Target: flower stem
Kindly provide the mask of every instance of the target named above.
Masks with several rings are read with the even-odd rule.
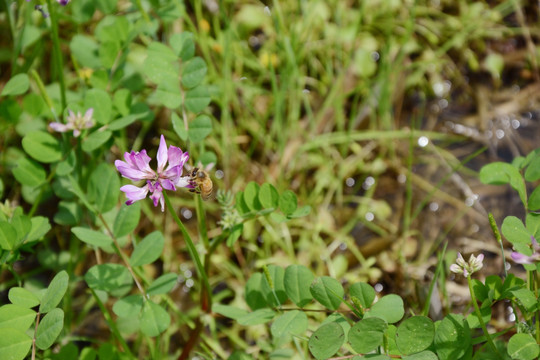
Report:
[[[164,191],[163,194],[167,208],[172,215],[177,224],[181,231],[187,246],[188,251],[191,257],[195,264],[198,275],[203,284],[204,289],[205,288],[206,292],[201,292],[206,295],[201,298],[201,309],[205,312],[210,312],[212,304],[211,290],[206,272],[202,262],[200,258],[196,248],[187,230],[177,214],[169,199],[167,194]]]
[[[58,116],[54,107],[52,100],[51,100],[39,75],[35,69],[30,69],[30,73],[34,79],[34,80],[40,91],[42,97],[45,102],[49,108],[50,111],[56,122],[59,122]]]
[[[56,13],[56,7],[52,5],[52,0],[47,0],[47,6],[49,11],[51,23],[51,27],[53,46],[53,51],[56,62],[55,62],[57,70],[58,80],[60,84],[60,89],[62,112],[66,107],[66,91],[63,70],[63,66],[62,55],[60,47],[59,35],[58,28],[58,19]]]
[[[103,303],[95,292],[91,287],[90,290],[97,304],[104,316],[106,321],[108,324],[111,331],[121,345],[121,348],[130,359],[136,359],[126,342],[120,333],[111,315]]]
[[[473,290],[471,275],[469,274],[467,277],[468,284],[472,302],[477,316],[482,329],[486,337],[488,343],[493,352],[501,359],[503,358],[494,344],[493,340],[488,332],[486,325],[484,321]]]
[[[145,289],[139,281],[133,269],[130,264],[129,260],[125,253],[122,250],[118,242],[116,237],[106,221],[102,214],[98,212],[95,212],[103,224],[105,228],[113,242],[114,246],[114,249],[117,254],[121,258],[132,277],[137,287],[141,293],[145,302],[147,299],[147,295]]]

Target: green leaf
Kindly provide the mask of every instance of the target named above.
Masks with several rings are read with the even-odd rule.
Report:
[[[6,250],[12,250],[17,241],[17,233],[14,227],[9,223],[5,221],[0,221],[0,248]]]
[[[93,117],[98,124],[107,124],[110,122],[112,113],[112,103],[111,99],[109,95],[106,91],[100,89],[94,88],[87,91],[84,99],[84,106],[86,109],[93,108]]]
[[[311,284],[310,291],[313,297],[320,303],[327,308],[331,310],[337,310],[343,301],[344,291],[343,287],[339,281],[331,277],[325,276],[316,278],[314,282]]]
[[[527,203],[525,184],[518,169],[510,164],[500,162],[496,162],[483,166],[479,174],[479,177],[482,182],[486,184],[500,185],[509,183],[513,189],[517,191],[523,204]]]
[[[199,57],[195,57],[185,63],[182,69],[182,76],[181,78],[182,84],[185,88],[190,89],[195,87],[203,81],[207,71],[207,66],[204,60]]]
[[[122,335],[128,335],[138,333],[140,332],[140,318],[137,313],[135,317],[132,313],[132,315],[124,317],[119,317],[115,320],[119,331]],[[111,357],[103,357],[103,359],[108,359]],[[142,303],[141,308],[142,310]],[[140,308],[139,311],[140,313]]]
[[[229,235],[227,238],[226,245],[231,248],[234,244],[242,234],[243,230],[243,224],[241,223],[233,226]]]
[[[271,306],[278,306],[284,303],[287,299],[287,295],[285,291],[284,284],[284,269],[281,267],[273,265],[269,265],[267,268],[267,272],[263,272],[263,280],[261,284],[261,289],[265,297],[267,304]],[[269,282],[268,275],[270,277],[271,285]]]
[[[31,218],[31,229],[27,236],[26,243],[40,240],[51,228],[48,218],[41,216],[36,216]]]
[[[214,303],[212,307],[212,312],[219,314],[232,319],[237,320],[242,317],[248,314],[248,311],[232,306],[227,305],[217,304]]]
[[[90,268],[84,277],[89,287],[95,290],[102,290],[111,294],[112,296],[121,297],[128,293],[131,289],[133,284],[133,280],[127,268],[119,264],[99,264]]]
[[[146,335],[151,337],[156,336],[165,331],[169,327],[171,320],[169,315],[166,310],[159,305],[149,300],[144,303],[143,308],[141,313],[140,324],[142,332]]]
[[[118,130],[123,129],[130,125],[145,115],[143,114],[131,114],[118,119],[117,119],[113,121],[107,126],[110,131],[114,131]]]
[[[28,75],[24,73],[20,73],[12,77],[6,84],[1,92],[0,96],[19,95],[24,93],[28,91],[29,87],[29,79]]]
[[[79,227],[73,227],[71,230],[76,237],[82,241],[90,245],[98,247],[108,247],[112,245],[112,239],[107,235],[102,232],[93,230],[87,228]]]
[[[27,235],[31,229],[31,222],[27,215],[14,215],[11,220],[11,224],[14,228],[17,234],[17,242],[14,247],[18,247],[21,243],[25,241]]]
[[[399,321],[403,318],[404,314],[404,304],[402,299],[399,295],[391,294],[382,297],[379,301],[377,301],[365,315],[365,317],[377,317],[381,318],[385,320],[390,324],[395,323]]]
[[[0,354],[3,354],[3,359],[8,360],[21,360],[25,359],[31,347],[32,343],[32,339],[22,331],[14,329],[0,328]]]
[[[42,166],[35,162],[24,157],[17,161],[17,166],[13,170],[13,174],[17,181],[19,181],[21,184],[33,187],[37,186],[43,183],[46,179],[46,173]]]
[[[109,16],[105,16],[99,23],[95,30],[95,35],[101,43],[110,42],[115,42],[121,44],[128,39],[130,30],[132,30],[130,22],[125,17]]]
[[[154,57],[163,59],[170,63],[174,62],[178,60],[178,56],[174,52],[173,50],[166,45],[157,41],[153,41],[155,42],[150,43],[147,48],[149,57]]]
[[[11,304],[7,304],[0,307],[0,328],[6,328],[19,330],[24,332],[28,330],[33,323],[36,318],[36,313],[34,310],[19,305]]]
[[[143,64],[143,72],[153,83],[159,84],[168,79],[178,79],[179,72],[178,71],[174,64],[177,60],[177,57],[171,49],[165,45],[158,42],[152,42],[148,47],[148,55]]]
[[[342,327],[344,335],[348,333],[351,327],[351,326],[346,318],[341,314],[334,312],[324,319],[321,325],[326,324],[332,322],[334,322],[338,324]]]
[[[272,309],[266,308],[262,308],[264,309],[259,309],[240,317],[237,320],[240,325],[246,326],[250,326],[262,324],[266,323],[272,320],[276,313]]]
[[[83,35],[74,35],[70,43],[70,47],[71,53],[81,66],[96,69],[102,65],[98,57],[98,49],[99,47],[97,43],[92,37]]]
[[[435,334],[435,328],[433,323],[429,318],[422,316],[414,316],[402,322],[399,326],[396,335],[396,344],[402,354],[412,354],[420,352],[427,349],[433,341]]]
[[[267,280],[263,280],[264,275],[258,272],[252,275],[247,282],[245,288],[245,300],[249,307],[253,310],[264,308],[267,306],[266,300],[262,288],[262,283]]]
[[[529,211],[535,211],[540,210],[540,185],[533,190],[529,197],[527,206]]]
[[[282,212],[286,215],[289,215],[294,213],[297,208],[297,198],[294,192],[290,191],[291,190],[286,190],[286,191],[282,193],[279,199],[279,207]]]
[[[349,291],[349,296],[357,298],[360,303],[364,309],[370,308],[372,305],[376,295],[375,291],[372,286],[366,283],[361,282],[355,283],[350,286]]]
[[[23,149],[34,159],[42,163],[51,163],[59,161],[62,156],[60,145],[58,141],[51,135],[47,133],[39,131],[28,133],[22,140]]]
[[[113,306],[113,311],[117,316],[122,317],[131,317],[135,315],[140,313],[143,306],[144,300],[142,296],[138,294],[136,295],[131,295],[118,300]]]
[[[182,61],[186,61],[190,59],[194,56],[195,52],[195,43],[193,39],[193,34],[189,32],[183,32],[181,33],[177,33],[171,36],[170,41],[169,40],[171,46],[175,52],[182,60]]]
[[[345,340],[345,335],[341,326],[334,322],[326,324],[319,327],[310,337],[308,344],[309,349],[312,355],[318,360],[328,359],[339,351]]]
[[[112,136],[112,132],[107,130],[102,131],[98,130],[91,133],[87,138],[83,139],[82,146],[83,151],[90,153],[95,150],[99,148],[109,140]]]
[[[63,328],[64,324],[64,313],[62,309],[58,308],[54,308],[47,314],[42,318],[37,328],[36,333],[36,344],[39,349],[45,350],[52,346],[55,341],[60,334]]]
[[[127,205],[123,204],[118,213],[115,219],[113,227],[113,231],[114,235],[118,238],[122,237],[130,233],[135,229],[139,222],[140,216],[140,202],[136,202],[131,205]]]
[[[114,167],[107,163],[100,163],[91,174],[89,182],[88,199],[96,205],[96,209],[101,213],[109,212],[117,203],[120,192],[120,181],[118,173]]]
[[[295,335],[300,335],[304,333],[307,329],[308,325],[308,320],[307,316],[304,311],[292,310],[276,317],[270,329],[272,334],[274,338],[278,338],[288,334]]]
[[[180,138],[185,142],[188,138],[188,132],[182,119],[174,112],[173,112],[171,116],[171,120],[173,127],[174,130]]]
[[[101,63],[105,68],[110,69],[113,67],[121,50],[119,42],[114,41],[107,41],[101,43],[98,49],[99,57]]]
[[[513,359],[526,360],[532,360],[537,358],[540,354],[540,350],[539,346],[534,338],[530,334],[522,333],[518,333],[511,337],[508,343],[508,353]]]
[[[36,306],[40,304],[40,300],[35,294],[24,288],[20,287],[14,287],[9,290],[8,297],[12,304],[21,306],[29,309]]]
[[[537,310],[539,305],[538,299],[532,291],[528,289],[524,288],[520,288],[512,291],[511,292],[519,301],[526,310],[531,313]]]
[[[80,223],[80,220],[82,216],[82,210],[78,203],[74,202],[66,201],[61,201],[58,206],[58,212],[54,216],[54,220],[57,224],[62,225],[69,226],[73,226]]]
[[[131,266],[139,266],[152,263],[154,261],[159,258],[162,253],[164,246],[164,237],[160,231],[154,231],[146,236],[135,248],[131,256],[130,260]]]
[[[60,176],[64,176],[72,173],[76,165],[75,151],[70,151],[67,157],[68,158],[65,158],[58,163],[56,169],[56,175]]]
[[[159,84],[168,79],[178,79],[178,70],[174,67],[172,63],[164,58],[156,56],[149,55],[146,59],[143,66],[143,72],[153,83]]]
[[[204,110],[210,103],[211,99],[209,93],[208,87],[203,85],[198,86],[189,90],[185,93],[184,100],[184,105],[188,111],[194,113],[198,113]]]
[[[128,118],[132,118],[136,119],[136,114],[130,115],[130,110],[132,102],[132,95],[130,90],[126,89],[118,89],[113,95],[113,105],[116,110],[123,116],[123,119]],[[110,128],[114,122],[118,122],[118,119],[109,124],[109,129],[114,130]],[[125,125],[120,128],[126,127]]]
[[[431,351],[423,351],[412,355],[404,356],[403,355],[402,360],[438,360],[438,358],[436,354]]]
[[[434,341],[436,352],[440,360],[454,360],[460,358],[466,354],[471,346],[472,335],[469,327],[462,315],[456,314],[449,314],[442,320],[436,330]]]
[[[95,0],[95,4],[97,8],[98,9],[105,14],[110,14],[117,9],[117,0]]]
[[[477,312],[471,312],[466,318],[468,324],[471,329],[477,328],[481,328],[480,322],[476,313]],[[480,308],[480,312],[483,320],[486,324],[490,322],[491,316],[491,307],[489,306],[484,306]],[[491,300],[487,300],[485,304],[491,304]]]
[[[182,96],[179,83],[177,78],[166,78],[160,82],[156,90],[156,97],[160,103],[170,109],[175,109],[179,107],[182,103]]]
[[[524,177],[526,181],[532,182],[537,181],[540,177],[540,156],[537,156],[532,159],[525,172]]]
[[[69,277],[65,269],[57,274],[52,280],[41,299],[41,304],[39,308],[40,313],[44,314],[49,312],[55,308],[59,304],[66,292],[68,287],[69,281]]]
[[[165,294],[172,290],[178,283],[178,275],[174,273],[167,273],[154,280],[147,289],[148,295],[152,296],[156,295]]]
[[[62,346],[59,351],[55,351],[54,355],[53,360],[63,360],[76,359],[81,360],[82,357],[79,357],[79,351],[77,346],[73,341]]]
[[[250,181],[246,186],[244,190],[243,196],[245,204],[246,204],[250,211],[256,211],[262,209],[262,206],[260,202],[258,197],[259,193],[259,186],[256,182],[252,181]]]
[[[188,133],[188,137],[192,142],[197,143],[205,139],[212,131],[212,121],[210,117],[206,115],[199,115],[189,124]]]
[[[279,203],[279,194],[275,187],[268,183],[264,183],[260,188],[258,195],[258,199],[263,208],[277,208]]]
[[[217,156],[214,152],[210,151],[206,151],[202,153],[201,153],[198,159],[202,164],[204,166],[211,164],[216,164],[217,162]]]
[[[520,219],[514,216],[507,216],[504,220],[501,229],[502,234],[506,237],[507,240],[513,244],[530,244],[532,235],[527,229]]]
[[[301,207],[296,209],[292,214],[288,214],[287,217],[289,219],[302,217],[307,216],[311,211],[311,206],[307,205]]]
[[[370,318],[365,318],[356,323],[350,330],[348,334],[348,339],[351,346],[357,353],[368,353],[374,350],[383,343],[384,335],[385,332],[388,327],[387,323],[381,318],[374,317]]]
[[[285,291],[288,297],[299,307],[303,307],[312,301],[313,297],[310,290],[310,285],[314,279],[313,273],[306,267],[302,265],[290,265],[285,269],[284,282]]]

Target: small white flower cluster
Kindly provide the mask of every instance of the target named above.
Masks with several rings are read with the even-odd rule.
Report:
[[[466,277],[481,269],[483,265],[484,254],[481,254],[476,257],[473,255],[471,255],[467,263],[461,254],[462,253],[458,253],[458,256],[456,260],[456,263],[451,265],[450,269],[452,272],[460,274],[461,273]]]

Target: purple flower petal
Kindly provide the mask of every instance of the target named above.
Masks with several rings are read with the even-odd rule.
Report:
[[[175,185],[174,184],[171,180],[167,179],[162,179],[161,182],[162,187],[167,190],[176,191]]]
[[[151,174],[154,175],[154,172],[149,165],[151,159],[147,154],[146,150],[143,149],[141,152],[132,153],[131,157],[136,167],[140,170]]]
[[[189,155],[186,151],[185,153],[179,148],[171,145],[169,148],[168,154],[169,160],[169,165],[167,169],[174,167],[179,166],[183,167],[189,158]]]
[[[148,192],[148,186],[146,185],[141,188],[138,187],[134,185],[125,185],[120,188],[121,191],[123,191],[128,199],[126,202],[127,206],[132,204],[136,201],[141,200],[145,198]]]
[[[49,127],[53,130],[57,132],[66,132],[70,130],[71,130],[70,127],[65,124],[57,122],[51,122],[49,125]]]
[[[175,166],[175,167],[168,169],[161,174],[161,177],[164,178],[172,180],[173,182],[177,181],[175,180],[182,175],[182,171],[183,167],[181,166]]]
[[[133,181],[139,181],[144,179],[148,179],[149,177],[147,173],[143,171],[141,171],[129,166],[128,164],[120,160],[116,160],[115,165],[117,169],[121,174],[122,176],[127,178]]]
[[[157,181],[154,185],[149,181],[147,182],[149,189],[152,193],[150,197],[153,201],[155,207],[157,207],[158,203],[161,203],[161,207],[162,213],[164,210],[164,198],[162,193],[163,189],[160,183],[158,182]]]
[[[533,260],[531,256],[527,256],[523,254],[516,252],[512,252],[511,255],[511,257],[514,261],[515,262],[519,264],[532,264],[533,262]]]
[[[168,159],[168,153],[166,143],[163,135],[161,135],[159,148],[158,149],[157,157],[158,165],[158,171],[157,169],[158,175],[162,173],[164,169]]]

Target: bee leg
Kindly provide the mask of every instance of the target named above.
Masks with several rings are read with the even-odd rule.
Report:
[[[200,190],[196,189],[189,189],[190,192],[199,194],[200,192]]]

